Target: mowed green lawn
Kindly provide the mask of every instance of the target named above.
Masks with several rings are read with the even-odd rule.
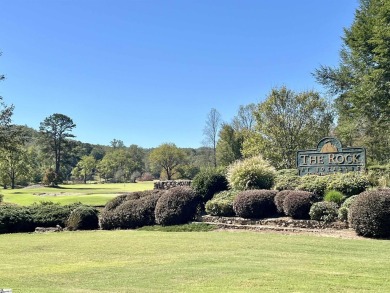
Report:
[[[12,288],[14,292],[191,292],[390,292],[390,267],[389,263],[390,241],[363,239],[344,239],[306,235],[286,235],[270,233],[214,231],[210,232],[166,232],[123,230],[113,231],[70,232],[39,234],[8,234],[0,235],[0,288]]]
[[[153,182],[139,182],[137,183],[117,183],[95,184],[60,185],[59,188],[42,187],[38,188],[7,189],[0,190],[0,193],[4,195],[4,202],[9,202],[24,205],[30,205],[36,202],[47,201],[57,202],[63,204],[68,204],[76,202],[80,202],[88,205],[99,206],[105,205],[110,199],[122,193],[134,191],[139,191],[153,189]]]

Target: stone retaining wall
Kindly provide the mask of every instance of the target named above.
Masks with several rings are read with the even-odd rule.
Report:
[[[165,181],[160,181],[154,182],[154,189],[157,190],[166,190],[174,187],[181,186],[191,186],[192,181],[190,180],[167,180]]]
[[[215,216],[205,215],[197,219],[202,222],[220,224],[236,225],[249,226],[265,226],[286,227],[293,228],[316,229],[325,229],[330,228],[338,230],[345,229],[349,228],[347,224],[343,222],[339,222],[325,223],[321,221],[309,220],[295,220],[289,217],[273,218],[259,220],[253,219],[248,219],[237,217],[221,217]]]

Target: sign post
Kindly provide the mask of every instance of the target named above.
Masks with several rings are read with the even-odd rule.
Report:
[[[322,175],[341,172],[361,171],[365,171],[366,163],[366,149],[359,147],[351,147],[343,148],[339,140],[332,137],[325,137],[317,144],[317,149],[309,150],[301,150],[297,152],[297,157],[296,161],[299,175],[301,176],[309,174]]]

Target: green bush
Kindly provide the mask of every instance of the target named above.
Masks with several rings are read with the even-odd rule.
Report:
[[[349,208],[342,206],[341,206],[338,211],[338,219],[343,222],[347,222],[348,220],[348,218]]]
[[[347,173],[339,173],[333,174],[329,176],[329,181],[327,186],[329,190],[336,190],[342,193],[347,197],[358,194],[366,190],[370,185],[370,183],[367,175],[359,172],[351,172]]]
[[[33,224],[31,214],[28,208],[15,205],[0,205],[0,234],[6,233],[27,232],[32,232],[35,228]]]
[[[354,200],[355,200],[358,195],[355,195],[348,198],[343,202],[341,207],[339,208],[338,215],[338,219],[341,221],[346,222],[348,221],[348,217],[349,211],[350,206]]]
[[[101,214],[100,224],[103,229],[131,229],[149,225],[155,225],[155,209],[157,201],[164,191],[154,190],[135,192],[119,196],[111,201],[107,203]]]
[[[308,175],[306,175],[301,177],[301,182],[297,188],[296,189],[313,193],[316,197],[319,202],[323,199],[325,191],[327,187],[328,176]]]
[[[212,199],[207,202],[205,208],[207,213],[214,216],[234,216],[235,214],[233,208],[233,202],[235,197],[238,193],[238,191],[230,190],[226,191],[223,191],[218,193],[214,195]]]
[[[276,171],[276,177],[281,176],[298,176],[298,170],[296,169],[281,169]]]
[[[69,205],[60,205],[59,203],[47,202],[42,202],[36,205],[36,203],[30,206],[29,209],[31,213],[33,223],[35,227],[54,227],[59,224],[61,227],[65,227],[70,214],[74,209],[82,205],[83,204],[77,203]]]
[[[316,201],[316,195],[313,193],[305,191],[291,191],[285,198],[283,204],[283,210],[286,215],[290,216],[295,219],[309,219],[309,213],[311,205]]]
[[[273,186],[275,177],[275,169],[271,166],[269,162],[264,159],[260,156],[259,156],[237,161],[229,166],[227,175],[228,181],[232,189],[239,190],[264,189],[269,189]]]
[[[343,202],[342,207],[345,207],[349,209],[354,200],[360,195],[355,195],[353,196],[352,196],[348,198]]]
[[[194,218],[201,200],[200,196],[190,187],[176,187],[168,190],[158,199],[155,210],[155,217],[157,224],[160,224],[164,226],[173,225],[184,224],[188,222]]]
[[[50,202],[40,202],[42,203],[32,205],[28,207],[22,207],[15,205],[0,205],[0,233],[29,232],[33,231],[37,227],[53,227],[57,225],[64,227],[67,225],[67,221],[72,212],[76,209],[86,207],[79,203],[62,206],[58,204]]]
[[[390,237],[390,189],[384,189],[382,190],[374,190],[361,193],[352,203],[350,207],[349,217],[349,221],[352,227],[357,233],[359,235],[367,237],[380,238],[386,238]]]
[[[386,164],[388,165],[377,165],[368,167],[368,178],[372,186],[386,187],[390,187],[390,164]]]
[[[338,205],[334,202],[325,201],[321,202],[318,202],[313,204],[310,209],[309,213],[310,217],[312,220],[323,221],[326,223],[328,223],[336,221],[338,214]]]
[[[284,175],[282,176],[277,176],[275,180],[275,184],[274,188],[279,191],[286,190],[291,190],[295,189],[300,185],[301,181],[299,176],[288,176]]]
[[[249,190],[238,193],[233,203],[233,208],[237,216],[245,218],[263,218],[273,216],[276,214],[276,207],[274,202],[274,198],[277,192],[273,190]]]
[[[98,212],[95,208],[88,206],[80,206],[76,208],[70,213],[68,220],[67,218],[67,227],[71,230],[91,230],[98,229],[99,227],[99,223]]]
[[[279,191],[286,190],[293,190],[297,188],[299,186],[300,182],[300,176],[298,176],[298,171],[295,169],[281,169],[283,170],[279,170],[276,172],[275,183],[274,188]]]
[[[221,168],[208,168],[200,171],[194,178],[192,182],[192,188],[201,196],[204,203],[211,199],[213,195],[217,193],[228,189],[228,183],[225,174],[225,170]]]
[[[324,201],[328,202],[332,202],[337,204],[339,207],[343,201],[344,197],[344,195],[340,192],[336,190],[330,190],[325,192]]]

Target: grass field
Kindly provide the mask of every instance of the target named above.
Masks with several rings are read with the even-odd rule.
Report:
[[[153,189],[153,182],[140,182],[138,183],[124,183],[88,184],[62,185],[57,188],[44,187],[36,188],[11,189],[1,190],[0,191],[4,196],[4,202],[9,202],[24,205],[30,205],[36,202],[45,201],[51,201],[66,204],[78,202],[95,206],[105,205],[110,199],[122,193],[127,192]]]
[[[129,231],[107,231],[73,232],[38,234],[8,234],[0,235],[0,288],[12,288],[14,292],[176,292],[390,292],[390,268],[389,264],[390,246],[388,241],[364,239],[344,239],[299,235],[286,235],[270,233],[216,231],[212,232],[164,232],[127,230]]]

